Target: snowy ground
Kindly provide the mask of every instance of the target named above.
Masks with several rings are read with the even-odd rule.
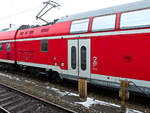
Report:
[[[120,108],[120,105],[115,104],[102,101],[94,99],[94,98],[87,97],[87,100],[84,102],[79,102],[77,101],[72,103],[75,105],[77,104],[82,105],[87,108],[89,108],[93,106],[94,105],[101,105],[105,106],[112,107]],[[60,97],[68,96],[72,96],[79,97],[79,96],[78,94],[66,91],[62,91],[56,88],[51,87],[47,85],[48,86],[42,87],[48,90],[51,90],[58,94]],[[22,81],[21,78],[16,77],[6,74],[0,73],[1,76],[6,77],[10,79],[18,81]],[[143,113],[143,112],[128,108],[126,109],[126,113]],[[33,83],[31,84],[37,85],[36,83],[29,80],[24,80],[24,82],[29,83]]]
[[[100,105],[108,106],[112,107],[116,107],[120,108],[120,105],[117,105],[115,104],[102,101],[91,98],[88,97],[86,101],[84,102],[76,102],[73,104],[80,104],[84,106],[85,107],[89,108],[93,105],[99,104]],[[75,96],[79,97],[79,95],[74,93],[68,92],[67,91],[63,92],[58,89],[49,87],[48,85],[46,88],[54,91],[60,95],[60,96],[64,96],[68,95],[71,96]],[[126,111],[126,113],[143,113],[143,112],[132,109],[127,108]]]

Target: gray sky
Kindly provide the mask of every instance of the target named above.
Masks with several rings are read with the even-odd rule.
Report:
[[[39,20],[36,20],[35,18],[38,12],[42,9],[43,5],[43,1],[44,2],[49,0],[1,0],[0,3],[0,29],[2,29],[8,27],[10,23],[11,24],[19,25],[26,24],[41,24],[43,23]],[[48,13],[44,18],[49,21],[54,19],[55,18],[63,17],[64,16],[82,12],[99,9],[117,5],[132,2],[139,1],[141,0],[54,0],[52,1],[57,1],[60,5],[61,3],[61,7],[55,9]]]

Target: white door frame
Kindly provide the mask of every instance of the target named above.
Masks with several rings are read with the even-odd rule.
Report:
[[[68,73],[69,75],[73,75],[78,76],[78,40],[68,40]],[[76,48],[76,62],[74,70],[72,67],[72,65],[71,62],[72,64],[71,59],[71,48],[74,47]]]
[[[68,40],[68,73],[69,75],[73,75],[78,77],[91,78],[90,76],[91,74],[91,46],[90,39],[75,39],[73,40]],[[72,60],[71,52],[72,53],[71,50],[74,50],[72,49],[76,50],[76,55],[74,52],[73,55],[77,56],[76,57],[76,64],[74,65],[72,65],[72,63],[74,64],[75,62],[70,61]],[[84,58],[84,62],[81,63],[81,60]],[[86,54],[86,55],[84,54],[85,52]],[[82,51],[82,56],[81,54]]]
[[[88,78],[90,78],[91,72],[91,46],[90,39],[79,39],[79,77]],[[84,54],[85,52],[85,56]],[[83,65],[82,63],[83,61]]]

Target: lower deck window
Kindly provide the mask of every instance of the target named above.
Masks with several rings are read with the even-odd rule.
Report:
[[[48,40],[46,39],[42,40],[41,41],[41,51],[44,52],[48,52]]]
[[[7,51],[10,51],[10,42],[8,42],[7,41],[6,46]]]
[[[0,46],[0,51],[4,50],[3,49],[3,43],[1,41]]]

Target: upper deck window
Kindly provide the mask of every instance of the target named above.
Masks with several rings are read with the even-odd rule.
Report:
[[[73,21],[71,25],[70,33],[83,33],[88,32],[89,20],[90,19],[83,19],[85,20],[81,20]]]
[[[120,27],[120,29],[131,29],[136,28],[149,27],[150,25],[150,18],[149,20],[150,14],[150,9],[144,9],[146,10],[142,10],[130,12],[123,13],[121,16]]]
[[[115,30],[116,16],[116,14],[112,15],[110,15],[98,17],[95,17],[93,20],[92,26],[92,30],[93,32],[100,31]]]

